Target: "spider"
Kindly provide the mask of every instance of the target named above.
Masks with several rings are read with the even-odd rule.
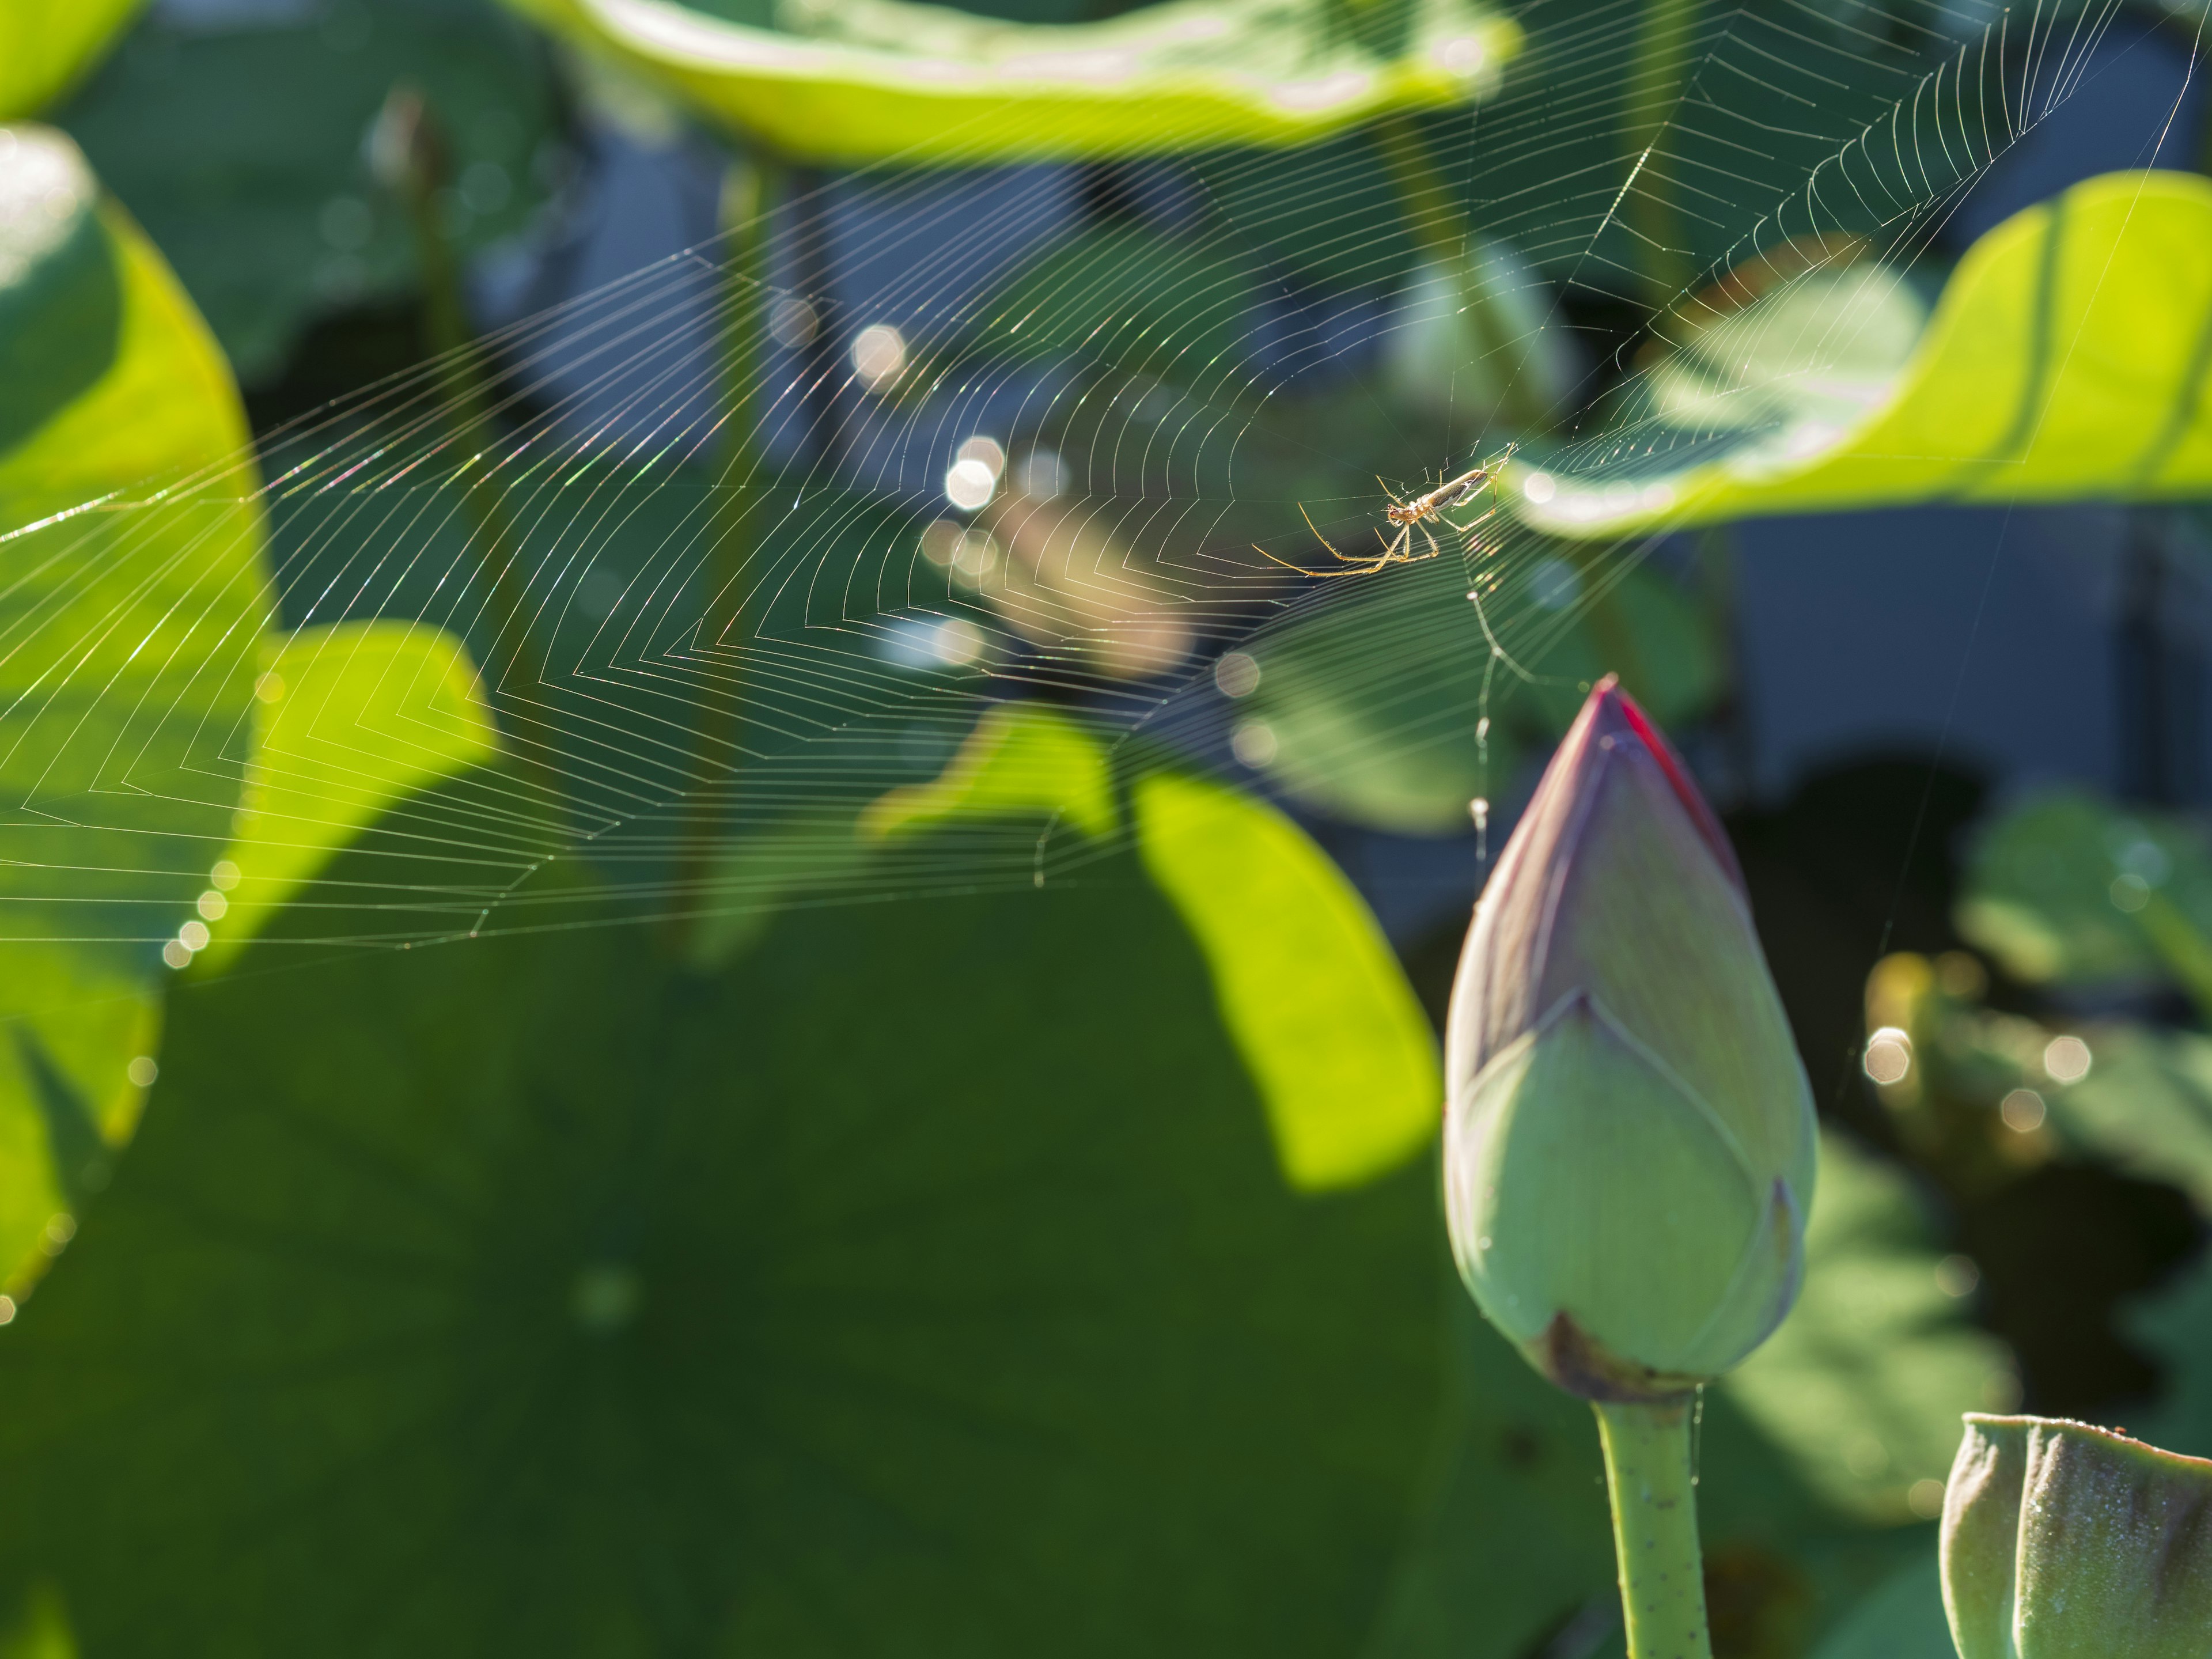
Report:
[[[1351,556],[1338,550],[1316,527],[1301,503],[1300,514],[1322,544],[1347,569],[1310,571],[1253,545],[1264,557],[1302,574],[1329,578],[1375,574],[1392,565],[1417,562],[1440,556],[1443,551],[1427,522],[1435,519],[1463,536],[1469,535],[1495,514],[1495,507],[1462,526],[1444,515],[1470,500],[1493,482],[1512,452],[1510,445],[1497,460],[1468,470],[1409,502],[1401,498],[1378,477],[1389,502],[1384,513],[1397,535],[1386,540],[1377,530],[1377,538],[1385,542],[1383,551],[1378,556]],[[1411,552],[1411,538],[1417,529],[1431,550],[1419,556]]]

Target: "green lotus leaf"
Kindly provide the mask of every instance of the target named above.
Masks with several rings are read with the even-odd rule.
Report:
[[[1217,1011],[1263,1099],[1285,1179],[1304,1192],[1356,1187],[1408,1161],[1434,1138],[1442,1097],[1435,1045],[1425,1017],[1373,918],[1335,865],[1285,817],[1242,793],[1149,763],[1142,755],[1128,763],[1141,771],[1129,786],[1129,817],[1144,870],[1182,918],[1210,966]],[[861,814],[861,833],[903,842],[921,830],[937,829],[940,847],[957,836],[972,859],[994,822],[1020,823],[1013,845],[1034,848],[1037,884],[1045,885],[1043,842],[1059,830],[1101,840],[1117,828],[1111,761],[1102,738],[1080,720],[1049,706],[1023,702],[988,709],[939,780],[891,792]]]
[[[1939,1559],[1932,1532],[1924,1550],[1858,1601],[1814,1651],[1810,1659],[1957,1659],[1944,1607]]]
[[[48,127],[0,127],[0,360],[9,367],[9,393],[0,421],[0,891],[8,912],[0,1010],[10,1028],[0,1048],[0,1277],[21,1284],[68,1233],[70,1212],[106,1177],[111,1148],[130,1133],[157,1029],[162,942],[198,921],[195,905],[232,834],[263,620],[262,526],[245,416],[228,371],[205,327],[157,252],[99,188],[70,140]]]
[[[1391,111],[1449,107],[1486,93],[1522,41],[1516,24],[1468,0],[1417,0],[1374,11],[1398,38],[1376,40],[1338,0],[1172,0],[1099,22],[1054,25],[1005,22],[910,0],[788,0],[775,8],[774,27],[716,15],[706,0],[508,0],[547,27],[674,86],[710,117],[795,159],[850,165],[883,160],[976,165],[1000,160],[1092,159],[1303,143]]]
[[[2212,853],[2196,825],[2174,815],[2117,806],[2087,794],[2069,792],[2044,797],[2017,806],[1982,834],[1973,850],[1956,917],[1963,934],[2000,962],[2009,974],[2027,982],[2093,983],[2107,981],[2173,979],[2203,1000],[2212,1000]]]
[[[1316,1197],[1285,1183],[1262,1097],[1218,1006],[1206,953],[1131,853],[1093,861],[1084,881],[929,902],[793,911],[726,971],[702,975],[666,958],[645,929],[534,931],[441,950],[349,953],[296,971],[215,976],[174,1000],[161,1076],[131,1156],[0,1342],[0,1558],[12,1582],[54,1583],[88,1659],[143,1653],[496,1654],[660,1652],[1341,1656],[1358,1649],[1382,1600],[1437,1431],[1442,1281],[1428,1163]],[[404,869],[348,854],[330,879],[444,885],[463,850]],[[271,924],[320,931],[310,910]]]
[[[2193,1456],[2212,1456],[2212,1261],[2201,1259],[2154,1294],[2139,1299],[2124,1310],[2123,1329],[2159,1362],[2164,1376],[2159,1400],[2148,1412],[2130,1415],[2130,1425],[2158,1444]]]
[[[61,95],[89,70],[144,3],[143,0],[0,0],[0,121],[33,114]]]
[[[54,118],[80,143],[106,185],[144,225],[212,327],[238,375],[251,386],[276,377],[301,334],[319,314],[408,296],[421,280],[406,212],[373,179],[363,140],[395,82],[422,89],[451,150],[452,193],[445,198],[440,224],[464,255],[521,232],[545,197],[541,166],[556,124],[550,82],[528,29],[487,0],[380,0],[380,4],[293,7],[245,27],[193,27],[179,15],[155,12],[138,25],[116,54]]]
[[[225,872],[226,886],[205,964],[226,961],[274,909],[292,899],[337,849],[356,842],[362,830],[375,823],[380,846],[426,829],[389,821],[386,809],[430,783],[491,759],[499,744],[467,653],[453,637],[435,628],[396,622],[336,623],[264,638],[256,690],[256,737]]]
[[[1701,712],[1718,690],[1717,659],[1705,620],[1674,582],[1650,569],[1606,570],[1549,554],[1517,559],[1484,599],[1502,646],[1535,678],[1533,684],[1491,661],[1483,617],[1468,600],[1466,571],[1456,560],[1436,559],[1379,580],[1341,583],[1315,608],[1263,633],[1246,648],[1260,668],[1257,687],[1237,704],[1237,719],[1257,728],[1241,747],[1299,802],[1346,820],[1401,834],[1464,833],[1471,799],[1506,794],[1523,753],[1549,747],[1571,722],[1589,684],[1613,671],[1662,725],[1680,725]],[[1485,711],[1491,714],[1486,762],[1475,733]]]
[[[1524,522],[1563,536],[1606,538],[1751,516],[1917,503],[2185,499],[2212,488],[2212,403],[2201,395],[2212,363],[2212,184],[2195,174],[2137,171],[2094,178],[2006,221],[1974,244],[1952,274],[1923,329],[1912,327],[1919,304],[1905,273],[1885,270],[1808,271],[1698,331],[1654,369],[1626,413],[1636,444],[1664,463],[1643,471],[1609,463],[1600,477],[1525,461],[1511,469],[1507,493]]]
[[[1911,1488],[1921,1481],[1941,1482],[1951,1462],[1960,1413],[2009,1405],[2017,1386],[2006,1348],[1968,1322],[1960,1304],[1940,1288],[1936,1270],[1939,1257],[1908,1184],[1894,1170],[1832,1133],[1822,1136],[1818,1184],[1808,1228],[1806,1282],[1796,1306],[1771,1338],[1719,1384],[1829,1502],[1869,1522],[1901,1522],[1915,1517]]]
[[[1219,1014],[1261,1091],[1286,1179],[1302,1192],[1354,1188],[1407,1163],[1435,1137],[1443,1091],[1434,1042],[1425,1015],[1373,917],[1336,866],[1286,817],[1248,796],[1202,780],[1159,771],[1138,780],[1132,794],[1143,864],[1197,939],[1210,964]]]

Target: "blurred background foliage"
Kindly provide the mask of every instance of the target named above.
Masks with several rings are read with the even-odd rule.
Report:
[[[1474,879],[1590,678],[1618,671],[1728,802],[1761,923],[1826,1116],[1805,1297],[1774,1341],[1704,1401],[1700,1462],[1716,1650],[1726,1659],[1945,1652],[1930,1528],[1961,1411],[2027,1405],[2211,1452],[2212,851],[2185,789],[1993,794],[1940,754],[1863,758],[1777,797],[1744,774],[1756,720],[1737,520],[1784,509],[1974,497],[1992,470],[2036,499],[2166,498],[2202,489],[2203,181],[2162,173],[2098,181],[1907,266],[1844,243],[1735,261],[1724,226],[1676,208],[1666,246],[1563,186],[1542,239],[1493,235],[1466,204],[1607,169],[1650,90],[1581,79],[1593,35],[1636,21],[1623,6],[975,6],[641,7],[591,0],[165,0],[143,10],[0,0],[0,617],[9,1042],[1,1047],[0,1591],[18,1652],[204,1651],[1307,1652],[1589,1659],[1621,1648],[1591,1425],[1480,1323],[1449,1279],[1432,1197],[1433,1034]],[[927,386],[1011,363],[1057,395],[971,517],[927,519],[857,485],[764,525],[694,461],[586,459],[568,483],[623,532],[612,585],[531,612],[500,574],[554,566],[559,526],[429,463],[592,403],[589,370],[515,395],[506,343],[644,260],[608,228],[652,198],[686,245],[757,227],[665,279],[713,283],[796,258],[824,161],[880,161],[959,124],[963,160],[1082,159],[1080,215],[1001,269],[872,404],[921,424]],[[920,548],[932,583],[836,682],[769,675],[730,741],[774,756],[890,706],[882,748],[638,862],[599,835],[625,781],[580,787],[544,717],[664,545],[718,512],[725,540],[781,571],[816,545]],[[1380,475],[1466,464],[1468,427],[1519,446],[1501,504],[1513,556],[1335,582],[1307,524],[1364,557]],[[1810,56],[1731,94],[1780,136],[1760,165],[1792,189],[1927,49],[1905,8],[1823,20],[1823,129],[1791,125]],[[1279,374],[1285,294],[1339,320],[1391,294],[1400,325],[1333,378]],[[754,314],[738,343],[758,384],[833,339],[834,270],[784,272],[820,311]],[[286,490],[332,428],[371,434],[378,500]],[[394,385],[443,352],[429,415],[397,437],[342,392]],[[1097,523],[1060,507],[1059,456],[1103,454],[1082,494],[1186,508]],[[1102,443],[1199,407],[1221,420],[1221,445]],[[1060,681],[981,708],[963,675],[1042,663]],[[741,619],[780,641],[817,618],[791,584]],[[646,768],[654,719],[606,702],[604,739]],[[781,483],[819,459],[764,424],[751,457]],[[1447,900],[1401,902],[1432,848],[1450,854]],[[1723,279],[1670,318],[1649,301],[1708,264]],[[1116,76],[1071,92],[1064,56],[1102,52]],[[500,908],[501,936],[424,951]],[[1581,97],[1607,118],[1554,125],[1541,112]],[[2179,563],[2186,523],[2138,518]]]

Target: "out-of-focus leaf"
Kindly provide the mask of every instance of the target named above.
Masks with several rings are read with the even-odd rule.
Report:
[[[1297,800],[1346,820],[1411,835],[1464,831],[1472,798],[1502,794],[1510,786],[1520,753],[1557,740],[1589,684],[1615,671],[1658,721],[1675,725],[1699,712],[1718,688],[1717,659],[1702,617],[1668,579],[1646,569],[1622,570],[1547,556],[1520,560],[1497,581],[1484,580],[1484,604],[1504,648],[1538,678],[1533,686],[1492,659],[1482,617],[1467,598],[1467,569],[1457,558],[1440,558],[1378,577],[1344,580],[1319,608],[1262,635],[1248,648],[1261,669],[1257,689],[1240,704],[1239,715],[1264,732],[1257,749],[1271,777]],[[1491,694],[1487,769],[1476,738],[1486,682]]]
[[[2200,1260],[2161,1291],[2141,1299],[2125,1310],[2124,1325],[2130,1334],[2160,1361],[2164,1375],[2160,1398],[2141,1418],[2130,1416],[2130,1427],[2156,1443],[2191,1455],[2212,1455],[2212,1260]]]
[[[1828,1500],[1872,1522],[1911,1519],[1911,1489],[1917,1481],[1942,1481],[1954,1454],[1961,1412],[2007,1407],[2017,1395],[2010,1358],[2002,1345],[1966,1322],[1960,1304],[1941,1287],[1924,1220],[1905,1180],[1881,1163],[1831,1133],[1822,1138],[1818,1184],[1808,1227],[1806,1280],[1797,1304],[1772,1338],[1720,1384]]]
[[[863,833],[876,836],[937,827],[950,818],[969,817],[1049,815],[1063,818],[1086,836],[1099,836],[1111,833],[1116,820],[1108,758],[1097,738],[1076,719],[1043,703],[1001,704],[986,711],[945,773],[928,783],[896,789],[871,805],[860,821]]]
[[[403,79],[422,88],[452,145],[453,185],[440,204],[441,222],[464,252],[520,231],[544,194],[535,161],[552,128],[551,90],[526,30],[486,0],[345,0],[246,26],[198,29],[167,15],[149,15],[58,118],[81,143],[109,188],[141,219],[206,316],[241,378],[252,384],[278,373],[299,332],[319,313],[407,294],[419,279],[404,210],[371,179],[365,138],[388,92]]]
[[[1925,1552],[1863,1599],[1815,1649],[1811,1659],[1957,1659],[1944,1609],[1936,1539],[1930,1528]]]
[[[1480,428],[1496,420],[1512,431],[1540,427],[1567,406],[1583,368],[1573,337],[1560,323],[1553,290],[1510,246],[1500,241],[1475,245],[1451,257],[1431,257],[1414,270],[1384,345],[1384,380],[1393,392],[1433,417],[1466,422]]]
[[[52,1575],[88,1654],[721,1651],[1341,1655],[1358,1648],[1383,1591],[1435,1432],[1439,1380],[1433,1172],[1422,1161],[1356,1189],[1304,1197],[1282,1181],[1264,1107],[1217,1009],[1206,957],[1131,856],[1041,892],[785,915],[763,945],[714,977],[664,963],[641,930],[557,931],[205,981],[176,1000],[159,1092],[130,1160],[0,1343],[0,1556],[21,1578]]]
[[[1218,249],[1139,227],[1092,228],[1057,245],[1019,269],[985,309],[987,343],[1026,356],[1058,357],[1080,352],[1119,368],[1188,380],[1229,369],[1243,350],[1256,283],[1253,272]]]
[[[1596,1428],[1589,1406],[1547,1383],[1454,1285],[1451,1352],[1456,1377],[1437,1477],[1382,1623],[1370,1650],[1381,1659],[1519,1659],[1547,1652],[1615,1659],[1623,1653],[1617,1575]],[[1716,1644],[1722,1651],[1759,1656],[1802,1653],[1816,1628],[1895,1570],[1897,1536],[1830,1508],[1727,1390],[1707,1389],[1700,1407],[1698,1508]]]
[[[36,113],[87,72],[145,0],[0,0],[0,121]]]
[[[1762,431],[1786,421],[1824,421],[1840,427],[1856,421],[1881,402],[1926,325],[1928,307],[1910,283],[1879,265],[1857,264],[1808,271],[1773,289],[1740,309],[1692,319],[1672,350],[1655,362],[1639,391],[1639,410],[1667,425],[1693,430]]]
[[[1203,780],[1157,772],[1134,785],[1133,809],[1143,864],[1200,943],[1212,971],[1220,1016],[1264,1099],[1286,1178],[1301,1191],[1355,1188],[1407,1161],[1433,1138],[1441,1116],[1442,1084],[1428,1022],[1377,924],[1340,872],[1292,823],[1261,803]]]
[[[459,641],[438,629],[392,622],[341,623],[265,639],[257,684],[257,738],[230,850],[224,908],[212,928],[210,964],[226,959],[337,850],[401,799],[434,781],[490,760],[498,749],[497,733],[482,702],[474,666]]]
[[[1372,917],[1337,867],[1291,822],[1263,804],[1208,781],[1151,767],[1144,755],[1132,758],[1131,824],[1145,872],[1173,905],[1207,961],[1217,1014],[1263,1099],[1285,1176],[1301,1191],[1323,1191],[1359,1185],[1414,1157],[1437,1132],[1441,1095],[1433,1039],[1423,1012]],[[1066,713],[1025,702],[989,709],[939,780],[890,793],[861,815],[861,831],[878,836],[1016,817],[1104,838],[1118,827],[1111,764],[1101,738]]]
[[[2061,1140],[2135,1176],[2170,1183],[2188,1192],[2206,1213],[2212,1214],[2212,1040],[2197,1034],[2115,1024],[2092,1028],[2083,1036],[2091,1056],[2090,1069],[2080,1080],[2059,1085],[2035,1079]]]
[[[1011,23],[907,0],[787,0],[766,18],[738,22],[677,0],[509,0],[520,9],[582,44],[612,52],[678,88],[710,116],[795,158],[847,164],[883,160],[949,163],[1094,158],[1303,143],[1392,110],[1449,107],[1486,92],[1521,43],[1511,20],[1464,0],[1415,0],[1378,16],[1404,15],[1399,40],[1364,40],[1334,0],[1173,0],[1103,21],[1060,25]]]
[[[1980,837],[1972,856],[1957,919],[1963,934],[2024,981],[2072,983],[2172,976],[2203,998],[2212,991],[2212,852],[2195,826],[2165,815],[2120,808],[2086,794],[2065,792],[2029,802],[2007,814]]]
[[[129,1133],[140,1092],[129,1068],[151,1054],[162,942],[198,921],[194,906],[229,840],[249,738],[247,714],[263,621],[262,531],[245,419],[227,368],[203,324],[152,246],[98,191],[74,146],[51,128],[0,128],[0,219],[16,258],[0,261],[0,355],[15,366],[38,362],[54,379],[9,383],[10,402],[38,410],[28,428],[0,418],[0,888],[8,920],[0,1008],[0,1277],[19,1284],[67,1234],[67,1213],[105,1178],[110,1148]],[[42,330],[77,342],[58,351],[23,343]]]
[[[1879,368],[1904,337],[1902,274],[1856,276],[1853,302],[1815,328],[1788,317],[1798,289],[1846,278],[1807,276],[1751,310],[1706,330],[1748,333],[1770,346],[1753,374],[1696,377],[1681,363],[1654,385],[1661,414],[1728,434],[1718,455],[1693,441],[1659,447],[1668,465],[1632,476],[1616,465],[1586,480],[1568,466],[1516,465],[1508,495],[1526,522],[1561,535],[1612,538],[1661,526],[1720,522],[1745,516],[1931,501],[2045,501],[2083,499],[2173,499],[2201,495],[2212,484],[2212,401],[2202,397],[2212,332],[2212,184],[2194,173],[2120,173],[2090,179],[2003,222],[1967,251],[1914,346],[1886,379]],[[1639,446],[1658,436],[1647,422],[1636,429]]]

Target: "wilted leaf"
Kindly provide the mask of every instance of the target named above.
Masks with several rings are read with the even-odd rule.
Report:
[[[1911,1488],[1920,1481],[1942,1482],[1955,1450],[1960,1413],[2008,1406],[2017,1387],[2004,1346],[1966,1322],[1960,1303],[1942,1288],[1936,1271],[1939,1259],[1909,1187],[1895,1171],[1832,1133],[1822,1136],[1818,1183],[1808,1227],[1805,1285],[1796,1307],[1772,1338],[1720,1384],[1828,1500],[1872,1522],[1911,1519]]]
[[[1000,160],[1079,159],[1303,143],[1391,110],[1454,106],[1488,89],[1522,40],[1513,21],[1464,0],[1417,0],[1374,14],[1382,22],[1402,17],[1395,39],[1365,40],[1335,0],[1172,0],[1099,22],[1054,25],[1006,22],[908,0],[789,0],[774,8],[774,27],[716,16],[708,5],[667,0],[510,0],[519,10],[673,84],[713,118],[797,158],[846,164],[882,160],[975,164]]]
[[[1922,502],[2188,498],[2212,486],[2212,406],[2200,398],[2203,336],[2212,313],[2212,184],[2192,173],[2120,173],[2088,180],[2003,222],[1968,250],[1909,355],[1899,353],[1909,303],[1901,273],[1802,277],[1750,311],[1708,327],[1703,338],[1749,332],[1772,359],[1751,371],[1697,378],[1679,362],[1651,389],[1662,413],[1728,435],[1719,446],[1660,447],[1668,465],[1637,475],[1623,471],[1607,440],[1603,479],[1576,477],[1571,467],[1517,466],[1508,493],[1526,522],[1561,535],[1614,538],[1655,527],[1719,522],[1746,516]],[[1822,283],[1846,301],[1826,324],[1787,315]],[[1859,313],[1865,329],[1855,342],[1835,331]],[[1851,371],[1840,381],[1827,372],[1840,362]]]

